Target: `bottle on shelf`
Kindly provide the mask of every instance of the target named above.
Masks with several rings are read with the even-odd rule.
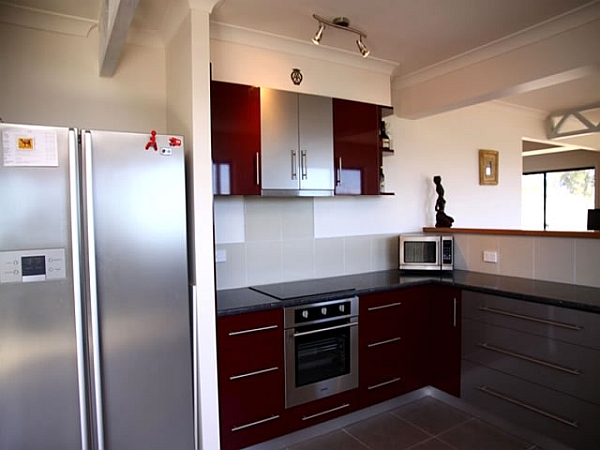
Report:
[[[386,192],[385,191],[385,178],[382,165],[381,167],[380,165],[380,188],[379,186],[380,193]]]
[[[380,125],[380,130],[379,134],[380,142],[380,148],[385,149],[389,150],[390,148],[390,139],[386,131],[386,125],[385,121],[381,120]]]

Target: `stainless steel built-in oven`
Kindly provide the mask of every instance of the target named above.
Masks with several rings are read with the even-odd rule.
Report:
[[[284,327],[286,374],[286,408],[298,405],[358,387],[358,297],[354,297],[285,308]]]

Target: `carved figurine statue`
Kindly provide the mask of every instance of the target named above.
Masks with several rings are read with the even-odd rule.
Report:
[[[438,195],[435,207],[436,215],[436,222],[435,227],[442,228],[448,228],[452,226],[454,219],[445,213],[445,206],[446,202],[443,197],[445,192],[443,187],[441,184],[441,176],[434,176],[433,181],[436,186],[436,191]]]

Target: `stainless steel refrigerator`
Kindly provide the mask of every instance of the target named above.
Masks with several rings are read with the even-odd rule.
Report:
[[[152,135],[4,124],[0,124],[0,349],[0,449],[5,450],[139,450],[188,450],[194,448],[194,418],[191,317],[188,290],[185,187],[183,147],[180,136]]]

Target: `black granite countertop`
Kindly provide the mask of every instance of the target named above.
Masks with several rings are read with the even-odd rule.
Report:
[[[441,284],[484,293],[500,295],[521,300],[547,304],[596,313],[600,313],[600,288],[575,285],[457,270],[447,273],[422,274],[402,272],[398,270],[391,270],[309,280],[305,280],[217,291],[217,315],[222,316],[290,306],[371,293],[391,290],[426,284]]]

